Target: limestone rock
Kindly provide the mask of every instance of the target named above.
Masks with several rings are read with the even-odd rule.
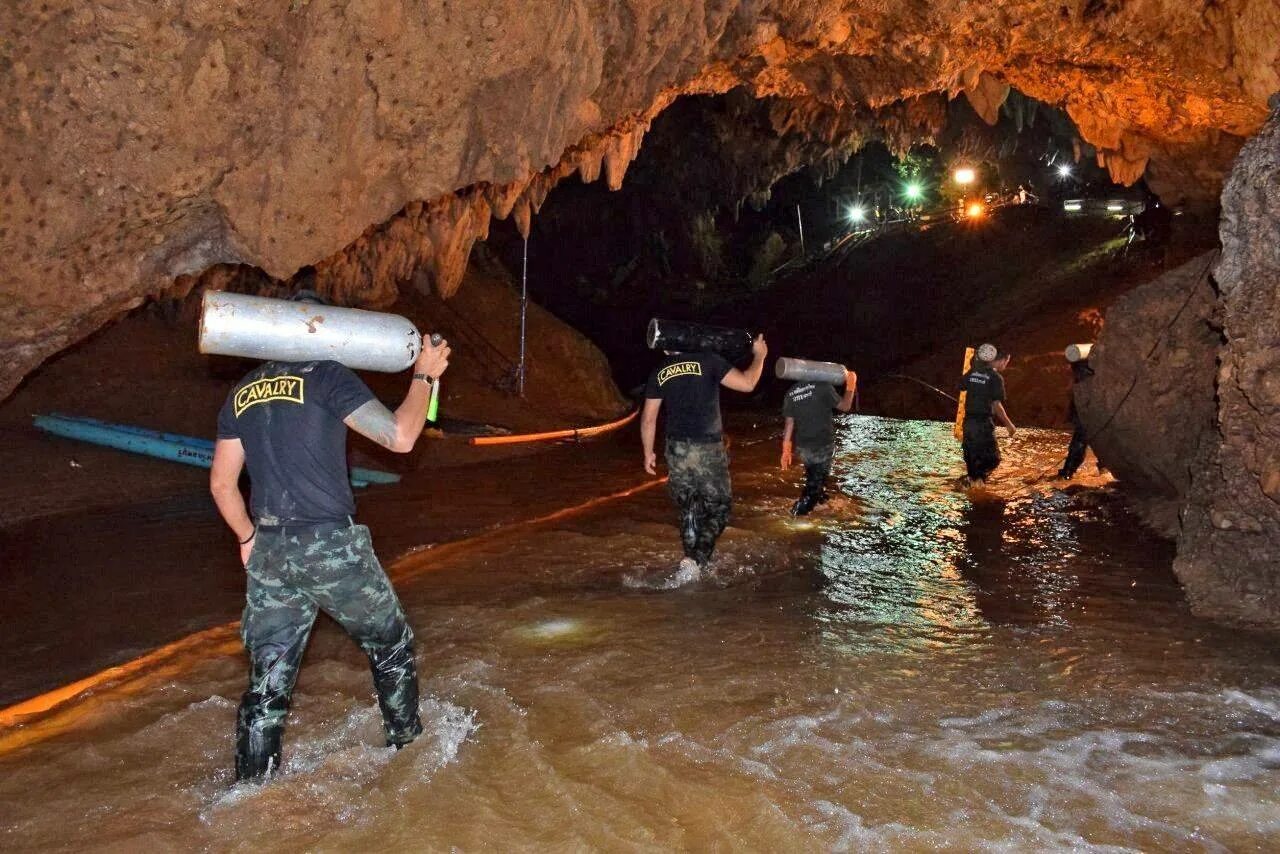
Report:
[[[1149,161],[1171,180],[1194,175],[1201,198],[1215,194],[1217,164],[1181,161],[1221,153],[1207,138],[1240,139],[1262,125],[1266,97],[1280,87],[1276,66],[1280,13],[1274,0],[1226,0],[1216,3],[1064,3],[1059,0],[994,0],[990,3],[848,2],[844,0],[739,0],[710,4],[670,0],[604,0],[539,8],[498,0],[474,9],[433,0],[315,0],[295,4],[200,0],[178,4],[126,0],[110,3],[0,3],[0,151],[0,253],[0,397],[48,356],[185,276],[219,264],[249,264],[280,280],[308,263],[344,279],[341,288],[387,293],[422,268],[443,293],[456,287],[470,246],[488,228],[481,203],[509,202],[523,229],[537,207],[535,176],[555,181],[577,170],[620,182],[646,124],[680,94],[719,93],[743,84],[759,95],[817,99],[837,109],[874,109],[974,83],[983,106],[997,101],[1004,85],[1069,111],[1118,177],[1129,180]],[[389,224],[413,203],[425,203],[411,221]],[[395,257],[376,257],[387,239]]]
[[[1215,360],[1219,339],[1213,324],[1216,296],[1209,276],[1215,253],[1207,253],[1118,298],[1106,312],[1103,330],[1089,357],[1095,375],[1075,387],[1075,400],[1097,458],[1128,488],[1142,497],[1162,500],[1177,509],[1190,492],[1192,461],[1202,457],[1213,428]]]
[[[1197,611],[1209,616],[1272,626],[1280,622],[1280,116],[1277,112],[1258,136],[1246,143],[1224,189],[1220,235],[1224,249],[1214,274],[1221,293],[1222,345],[1217,374],[1218,410],[1215,437],[1217,445],[1212,457],[1193,474],[1175,568]]]

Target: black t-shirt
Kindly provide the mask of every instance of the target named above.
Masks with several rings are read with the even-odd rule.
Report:
[[[645,391],[646,399],[663,399],[666,412],[666,437],[670,439],[699,442],[714,442],[722,440],[722,426],[719,401],[720,382],[733,369],[730,363],[716,353],[678,353],[666,356],[650,376]]]
[[[966,373],[960,382],[960,390],[967,393],[965,409],[965,417],[991,417],[993,403],[1004,400],[1004,384],[1001,375],[992,368],[979,368]]]
[[[797,447],[818,448],[830,445],[834,442],[833,408],[843,399],[830,383],[797,382],[787,391],[783,406],[783,415],[794,419],[793,441]]]
[[[349,482],[346,455],[346,417],[375,396],[351,370],[335,361],[313,362],[269,362],[252,371],[233,389],[218,416],[217,438],[242,440],[252,488],[252,514],[260,524],[316,523],[340,521],[354,513],[354,500]]]

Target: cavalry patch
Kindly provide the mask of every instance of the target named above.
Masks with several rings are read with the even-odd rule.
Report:
[[[275,401],[285,401],[300,404],[304,403],[304,380],[298,376],[287,375],[282,376],[259,379],[237,390],[234,397],[234,413],[237,418],[248,408],[259,403]]]
[[[669,380],[675,377],[693,375],[698,376],[702,376],[701,364],[696,361],[689,361],[672,364],[658,372],[657,379],[658,384],[662,385]]]

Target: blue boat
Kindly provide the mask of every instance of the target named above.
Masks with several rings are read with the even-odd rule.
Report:
[[[214,446],[212,440],[153,430],[132,425],[112,423],[82,416],[55,414],[37,415],[32,419],[36,427],[53,435],[203,468],[211,468]],[[359,488],[373,483],[386,484],[399,482],[400,476],[394,473],[352,466],[350,473],[352,485]]]

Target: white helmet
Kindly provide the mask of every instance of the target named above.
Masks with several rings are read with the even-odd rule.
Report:
[[[977,350],[976,354],[978,359],[984,362],[989,363],[995,361],[998,355],[998,351],[995,345],[988,343],[983,343]]]

